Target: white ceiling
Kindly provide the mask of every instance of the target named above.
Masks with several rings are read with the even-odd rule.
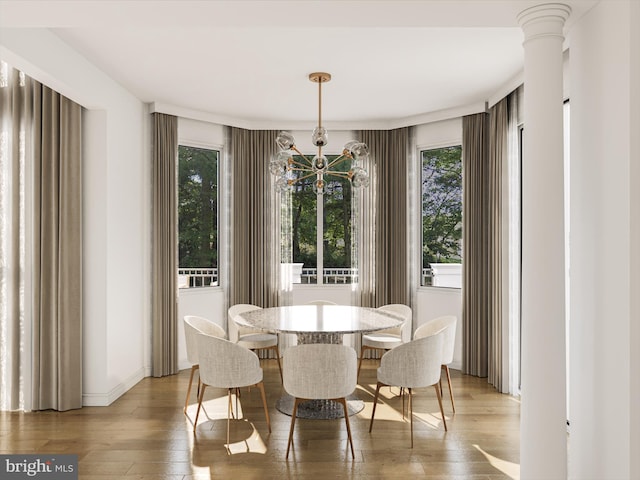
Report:
[[[323,86],[323,122],[326,126],[384,124],[398,126],[432,112],[462,109],[485,102],[521,76],[523,65],[522,32],[515,19],[521,10],[541,2],[525,0],[401,0],[391,1],[339,0],[239,0],[231,1],[83,0],[0,0],[0,28],[48,28],[144,102],[154,102],[166,109],[176,109],[201,117],[210,116],[231,125],[267,128],[275,123],[284,128],[314,125],[317,118],[317,84],[308,81],[309,72],[328,71],[333,79]],[[572,22],[597,2],[571,0]]]

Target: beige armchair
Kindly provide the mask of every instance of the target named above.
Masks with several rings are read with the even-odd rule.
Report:
[[[411,308],[403,304],[390,304],[378,307],[378,310],[395,314],[404,318],[404,323],[397,327],[378,331],[362,335],[360,358],[358,366],[358,376],[366,350],[376,350],[385,352],[394,348],[403,343],[410,338],[410,334],[412,322],[412,312]]]
[[[380,366],[377,372],[377,384],[369,432],[372,430],[380,388],[384,386],[395,386],[408,389],[409,395],[409,412],[411,427],[411,448],[413,448],[413,420],[412,389],[421,387],[434,386],[437,397],[445,431],[447,430],[446,421],[443,410],[439,386],[440,370],[444,338],[441,331],[439,333],[405,343],[388,352],[382,357]]]
[[[355,458],[346,399],[355,390],[357,382],[356,364],[357,360],[355,351],[351,347],[335,344],[304,344],[291,347],[287,349],[283,357],[284,371],[284,387],[286,392],[295,398],[287,447],[286,458],[288,458],[290,448],[293,443],[293,435],[297,410],[299,403],[306,400],[324,399],[337,401],[343,406],[349,444],[351,449],[352,457]]]
[[[227,447],[229,443],[230,419],[233,411],[231,392],[240,388],[250,386],[255,386],[260,390],[268,429],[271,433],[270,419],[266,401],[266,397],[263,382],[263,371],[260,366],[258,357],[252,352],[241,346],[224,339],[204,334],[197,334],[197,346],[200,365],[200,374],[202,385],[198,400],[198,407],[194,424],[194,435],[196,431],[197,423],[206,387],[226,388],[228,392],[227,435]]]
[[[230,341],[234,342],[252,351],[269,350],[273,351],[278,364],[281,379],[282,381],[282,368],[280,360],[280,353],[278,345],[278,335],[274,332],[266,332],[261,330],[237,323],[236,318],[239,314],[255,310],[261,309],[261,307],[250,304],[237,304],[230,307],[228,311],[228,326],[230,334],[229,337]]]
[[[455,405],[451,382],[450,373],[448,365],[453,361],[457,320],[458,317],[452,316],[442,316],[429,321],[419,327],[414,334],[414,338],[421,338],[433,334],[434,332],[443,331],[444,339],[442,364],[441,368],[445,371],[451,400],[453,413],[455,413]],[[442,383],[440,379],[439,383],[441,395],[442,393]]]
[[[185,405],[183,411],[187,416],[187,409],[194,376],[195,372],[199,369],[199,364],[196,338],[198,333],[203,333],[221,338],[225,338],[226,334],[223,328],[217,324],[205,318],[191,315],[187,315],[183,319],[186,347],[188,361],[192,364],[188,388],[185,401]],[[200,378],[198,378],[197,391],[199,395],[201,385]]]

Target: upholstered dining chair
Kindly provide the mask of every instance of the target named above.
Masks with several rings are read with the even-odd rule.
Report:
[[[281,379],[282,381],[282,369],[278,344],[278,335],[274,332],[267,332],[240,324],[236,323],[236,317],[242,313],[261,309],[261,307],[250,304],[237,304],[230,307],[228,311],[228,321],[229,337],[230,341],[234,342],[246,348],[255,352],[262,350],[271,350],[273,351],[278,364]]]
[[[372,430],[380,389],[383,386],[395,386],[408,389],[409,397],[408,402],[411,427],[411,448],[413,448],[413,422],[412,389],[417,388],[434,386],[437,397],[445,431],[447,431],[446,419],[443,412],[441,395],[439,387],[440,370],[444,338],[442,331],[436,334],[407,342],[389,351],[383,355],[380,366],[377,371],[377,384],[369,432]],[[403,417],[404,415],[404,395],[403,397]]]
[[[400,326],[388,329],[373,332],[362,335],[360,357],[358,367],[358,375],[359,375],[365,352],[369,350],[385,352],[394,348],[409,340],[411,336],[412,320],[412,311],[409,306],[402,304],[389,304],[377,308],[378,310],[395,314],[404,318],[404,322]]]
[[[283,359],[284,379],[284,388],[287,393],[295,398],[286,453],[287,460],[292,443],[297,411],[299,403],[306,400],[333,400],[338,402],[343,406],[348,439],[353,459],[355,458],[346,399],[355,390],[357,382],[356,364],[357,360],[355,351],[350,347],[344,345],[320,343],[316,344],[304,344],[290,347],[285,351]]]
[[[187,358],[191,366],[190,378],[183,411],[187,416],[187,409],[194,376],[195,372],[199,369],[199,364],[196,338],[199,333],[203,333],[221,338],[225,338],[226,334],[223,328],[217,324],[203,317],[191,315],[188,315],[183,318]],[[200,393],[200,378],[198,378],[197,392]]]
[[[206,387],[227,388],[228,398],[227,427],[227,453],[230,436],[230,418],[233,414],[231,391],[244,387],[255,386],[260,390],[268,429],[271,433],[270,420],[263,382],[263,371],[260,365],[257,355],[245,348],[228,340],[200,333],[196,337],[202,385],[198,398],[198,406],[194,423],[194,435],[196,431],[197,423]],[[236,407],[236,417],[238,412]]]
[[[455,413],[455,405],[450,376],[449,365],[453,360],[455,345],[455,340],[457,321],[457,317],[452,315],[448,315],[435,318],[429,321],[417,328],[414,334],[414,339],[421,338],[432,334],[435,332],[440,331],[444,328],[443,334],[444,336],[443,355],[441,368],[445,371],[449,390],[453,413]],[[441,395],[442,393],[442,383],[440,379],[439,383]]]

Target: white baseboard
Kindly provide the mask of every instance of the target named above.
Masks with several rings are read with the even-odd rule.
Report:
[[[134,386],[145,377],[145,369],[141,368],[124,381],[120,383],[106,393],[98,393],[94,394],[90,393],[83,393],[83,406],[108,406]]]

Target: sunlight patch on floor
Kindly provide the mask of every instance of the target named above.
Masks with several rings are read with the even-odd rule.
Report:
[[[245,453],[251,453],[266,454],[267,450],[267,446],[253,424],[246,422],[251,425],[252,431],[249,437],[243,440],[225,445],[228,451],[231,455]]]
[[[486,457],[489,462],[492,466],[500,471],[514,480],[519,480],[520,476],[520,466],[519,464],[503,460],[490,454],[485,451],[478,445],[474,444],[473,446]]]
[[[202,407],[198,421],[199,424],[204,421],[226,420],[228,408],[228,398],[226,394],[224,396],[203,401]],[[234,393],[231,397],[233,412],[233,416],[230,418],[242,418],[243,416],[240,398],[236,403],[236,396]],[[198,404],[195,402],[187,406],[187,414],[191,422],[194,420],[197,412]],[[235,411],[237,407],[238,412]]]
[[[440,412],[432,413],[424,412],[419,412],[413,411],[415,420],[418,420],[434,428],[438,429],[443,428],[442,421],[442,417]]]

